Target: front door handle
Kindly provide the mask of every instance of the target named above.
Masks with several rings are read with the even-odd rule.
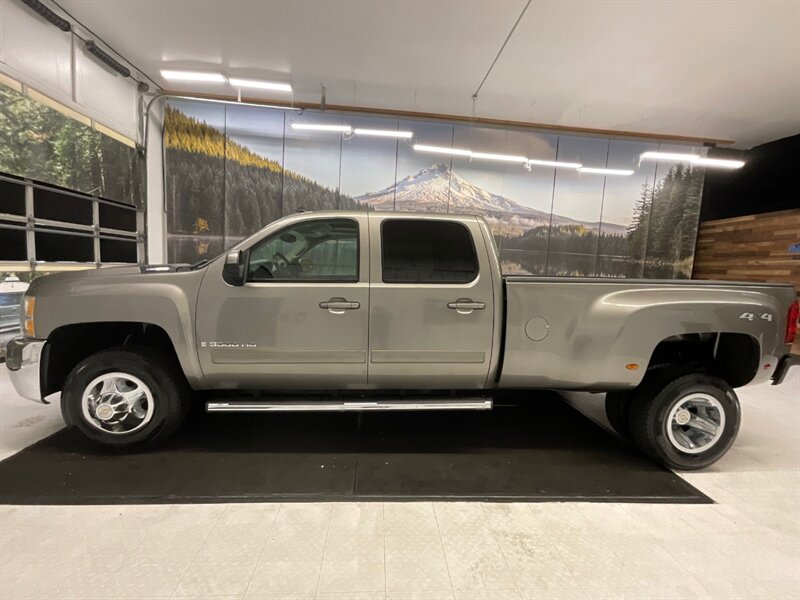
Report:
[[[319,303],[319,308],[328,310],[333,314],[343,314],[347,310],[354,310],[360,308],[360,303],[356,301],[349,301],[344,298],[336,297],[324,302]]]
[[[461,298],[454,302],[447,303],[447,308],[455,310],[460,314],[469,314],[476,310],[482,310],[486,307],[485,303],[474,301],[468,298]]]

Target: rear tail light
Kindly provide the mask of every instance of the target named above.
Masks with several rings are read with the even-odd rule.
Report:
[[[787,321],[785,337],[785,344],[791,344],[794,342],[797,335],[798,327],[798,318],[800,318],[800,302],[796,301],[788,308]]]

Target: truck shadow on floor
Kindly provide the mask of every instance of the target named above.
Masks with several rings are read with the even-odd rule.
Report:
[[[147,453],[115,454],[97,449],[75,431],[61,431],[0,463],[0,502],[11,504],[60,503],[216,502],[286,500],[483,500],[659,502],[709,502],[708,498],[670,471],[661,468],[565,403],[556,393],[538,393],[529,397],[508,396],[492,411],[445,412],[204,414],[202,407],[192,411],[182,429],[161,448]]]

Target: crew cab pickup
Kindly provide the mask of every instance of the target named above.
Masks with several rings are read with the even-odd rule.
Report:
[[[739,429],[740,411],[734,388],[771,379],[777,384],[796,359],[788,353],[797,328],[798,303],[792,286],[773,284],[503,276],[497,249],[486,221],[476,216],[372,212],[305,212],[278,220],[218,257],[193,265],[135,266],[58,274],[35,279],[25,295],[21,315],[23,335],[8,346],[7,368],[19,394],[39,401],[59,391],[65,421],[105,446],[140,449],[162,441],[179,427],[192,398],[202,398],[208,411],[460,409],[491,407],[493,397],[505,388],[606,391],[606,411],[615,430],[655,458],[674,468],[695,469],[710,465],[729,449]]]

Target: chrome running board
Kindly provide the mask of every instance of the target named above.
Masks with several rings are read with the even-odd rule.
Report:
[[[372,400],[321,400],[317,401],[275,400],[244,400],[212,401],[206,402],[206,412],[327,412],[350,411],[382,411],[399,410],[412,411],[435,410],[488,410],[492,408],[493,402],[491,398],[484,398],[477,397],[471,398],[388,399]]]

